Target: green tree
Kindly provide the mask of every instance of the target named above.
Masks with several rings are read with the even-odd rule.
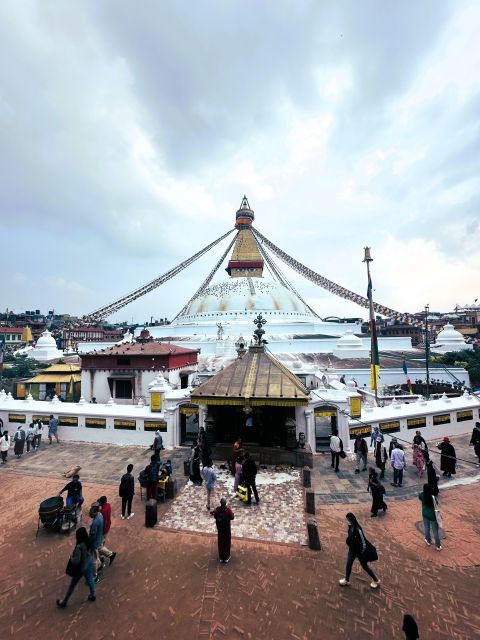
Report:
[[[463,350],[459,352],[450,352],[442,356],[439,361],[448,366],[463,366],[469,373],[471,383],[474,388],[480,385],[480,351],[477,347],[472,350]]]

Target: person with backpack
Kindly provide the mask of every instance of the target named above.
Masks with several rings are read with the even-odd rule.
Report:
[[[156,455],[152,455],[150,464],[145,468],[145,475],[147,483],[146,489],[147,491],[147,500],[152,499],[157,500],[158,483],[159,477],[160,465]]]
[[[229,562],[231,558],[231,522],[234,518],[234,513],[227,505],[226,499],[222,497],[220,501],[220,506],[215,509],[212,513],[215,519],[216,523],[218,538],[218,547],[219,561],[225,564]]]
[[[341,452],[343,452],[343,443],[338,434],[338,430],[333,430],[330,439],[331,461],[331,466],[335,472],[339,472],[339,463]]]
[[[134,477],[132,473],[133,468],[133,464],[128,464],[126,473],[121,478],[119,489],[119,495],[122,500],[122,507],[121,520],[130,519],[135,515],[132,511],[132,504],[134,493]]]
[[[63,599],[56,600],[57,607],[65,608],[79,581],[84,577],[90,591],[88,598],[89,601],[96,601],[94,573],[94,558],[92,552],[88,533],[85,527],[80,527],[76,532],[76,545],[69,559],[65,573],[71,577],[71,581]]]
[[[14,435],[14,453],[19,459],[23,455],[26,439],[26,433],[21,425],[19,425]]]
[[[346,516],[348,527],[348,533],[346,541],[348,548],[348,553],[345,573],[345,577],[339,580],[340,586],[349,586],[351,573],[354,562],[357,558],[361,566],[372,579],[370,586],[372,589],[376,589],[380,586],[380,581],[374,571],[369,567],[368,563],[378,560],[378,556],[375,548],[366,538],[363,531],[354,514],[349,512]]]

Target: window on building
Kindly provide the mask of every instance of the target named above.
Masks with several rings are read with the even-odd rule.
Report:
[[[184,389],[188,387],[188,375],[186,374],[181,374],[180,377],[181,388]]]
[[[132,399],[132,385],[131,380],[115,380],[115,397],[119,399]]]
[[[118,357],[117,360],[117,365],[124,365],[129,366],[130,364],[130,358],[124,357]]]

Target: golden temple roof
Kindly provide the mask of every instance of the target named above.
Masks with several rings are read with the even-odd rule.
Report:
[[[195,389],[191,395],[191,402],[201,404],[242,405],[260,406],[264,405],[279,406],[290,406],[307,405],[309,401],[309,393],[298,378],[270,354],[265,351],[263,346],[252,346],[243,357],[236,360],[231,364]]]
[[[231,261],[240,261],[238,262],[247,261],[263,261],[262,257],[258,248],[257,242],[251,229],[240,229],[238,234],[231,257]]]

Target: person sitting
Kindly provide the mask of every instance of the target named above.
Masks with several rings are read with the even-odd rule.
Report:
[[[66,506],[81,506],[84,501],[82,494],[82,485],[79,479],[79,475],[75,474],[70,482],[66,484],[64,488],[58,494],[60,497],[63,492],[67,491]]]

